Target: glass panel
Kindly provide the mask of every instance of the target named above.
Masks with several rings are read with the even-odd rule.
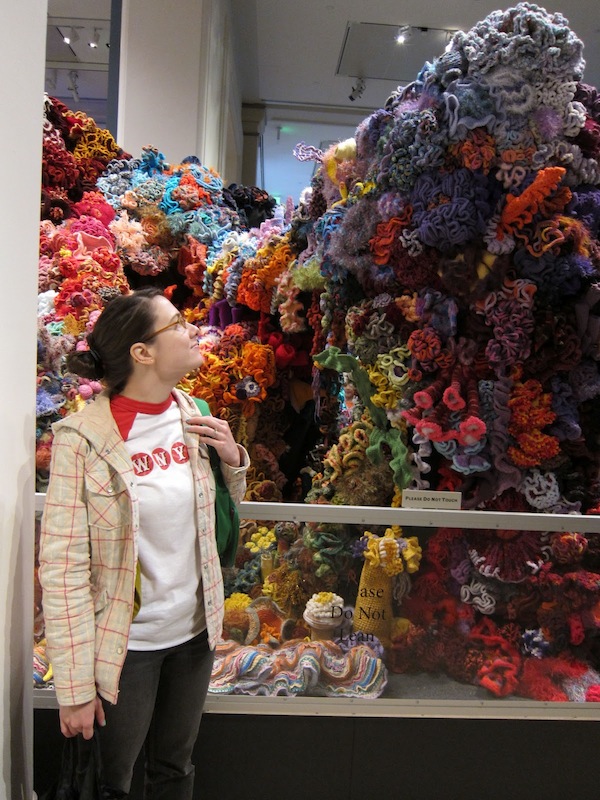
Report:
[[[597,518],[581,516],[370,508],[243,503],[240,545],[235,567],[224,570],[226,600],[222,642],[219,646],[206,707],[238,713],[245,708],[243,698],[262,697],[261,706],[252,705],[253,714],[264,708],[289,714],[286,696],[298,698],[292,709],[297,713],[334,713],[333,707],[370,714],[457,716],[538,716],[594,718],[600,693],[598,662],[598,631],[600,616],[600,541]],[[34,686],[48,687],[39,597],[36,591],[36,646],[34,654]],[[38,707],[54,703],[53,693],[41,690],[35,692]],[[311,707],[309,698],[317,698],[326,706]],[[37,511],[43,507],[44,495],[37,495]]]
[[[221,694],[273,694],[355,698],[473,700],[523,699],[541,701],[593,702],[600,698],[600,675],[597,671],[600,576],[600,539],[597,534],[568,531],[517,530],[497,527],[499,515],[490,515],[490,528],[430,527],[283,522],[245,522],[236,568],[227,572],[224,644],[219,646],[210,692]]]

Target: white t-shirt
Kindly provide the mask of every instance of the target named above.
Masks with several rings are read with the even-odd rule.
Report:
[[[180,644],[199,634],[206,627],[202,596],[200,558],[195,513],[193,477],[187,449],[184,443],[181,416],[176,400],[172,396],[160,404],[140,402],[121,396],[111,398],[111,409],[131,458],[136,476],[140,513],[138,556],[141,572],[141,607],[131,626],[128,647],[133,650],[149,650],[162,649]]]

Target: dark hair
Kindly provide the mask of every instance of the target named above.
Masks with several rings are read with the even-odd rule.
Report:
[[[162,291],[156,287],[147,287],[126,295],[121,295],[109,301],[99,317],[87,339],[89,350],[74,351],[67,356],[66,362],[68,371],[89,379],[102,379],[110,394],[117,394],[123,390],[133,371],[133,364],[129,349],[134,343],[148,340],[156,324],[156,317],[151,301],[158,296],[162,296]]]

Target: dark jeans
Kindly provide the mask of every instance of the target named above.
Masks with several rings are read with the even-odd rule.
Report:
[[[105,701],[106,726],[98,731],[102,753],[104,784],[114,791],[114,797],[126,796],[130,788],[134,766],[143,746],[145,757],[145,800],[193,800],[194,767],[191,761],[192,751],[197,737],[215,653],[208,648],[205,631],[187,643],[163,650],[151,651],[128,651],[120,680],[118,701],[115,706]]]

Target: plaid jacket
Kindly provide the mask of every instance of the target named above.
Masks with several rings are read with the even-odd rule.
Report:
[[[129,456],[111,413],[108,395],[102,394],[80,412],[69,416],[55,424],[50,477],[42,522],[39,560],[48,653],[52,663],[57,697],[60,705],[73,705],[88,702],[98,693],[114,704],[117,700],[119,679],[126,653],[132,614],[139,525],[139,513],[135,476]],[[209,644],[213,649],[221,635],[223,612],[223,582],[214,533],[214,511],[215,489],[207,448],[199,443],[196,435],[186,433],[184,425],[184,437],[194,475],[203,593]],[[244,450],[244,465],[236,469],[222,463],[222,471],[235,503],[241,502],[245,489],[245,476],[249,460]],[[199,414],[195,403],[185,393],[175,391],[183,419]]]

